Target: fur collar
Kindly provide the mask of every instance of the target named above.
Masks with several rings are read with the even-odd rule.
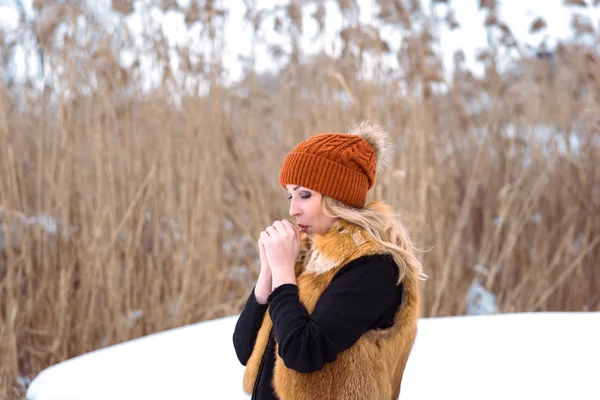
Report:
[[[302,266],[299,272],[306,273],[322,274],[342,265],[353,259],[366,255],[379,254],[384,252],[385,248],[374,240],[372,236],[362,227],[339,218],[326,233],[309,235],[302,233],[301,238],[301,251],[298,259]],[[380,202],[373,202],[365,206],[379,211],[389,213],[390,207]]]

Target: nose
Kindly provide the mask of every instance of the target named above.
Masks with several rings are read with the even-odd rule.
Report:
[[[301,210],[296,201],[294,200],[296,199],[291,199],[290,203],[289,214],[292,217],[296,217],[300,215],[301,215]]]

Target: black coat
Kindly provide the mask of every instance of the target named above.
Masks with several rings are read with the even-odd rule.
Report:
[[[275,360],[275,339],[279,345],[279,355],[283,360],[287,367],[302,373],[309,373],[321,369],[324,364],[335,360],[338,353],[350,347],[368,330],[378,328],[387,328],[393,326],[393,317],[403,299],[403,285],[397,285],[398,269],[390,255],[372,255],[356,259],[340,270],[323,294],[312,314],[309,314],[299,300],[296,285],[290,284],[281,285],[270,294],[267,304],[262,305],[257,302],[252,291],[237,322],[233,336],[233,341],[236,353],[241,364],[245,366],[251,355],[265,312],[269,311],[273,324],[271,335],[254,388],[252,399],[263,400],[277,398],[271,385]]]

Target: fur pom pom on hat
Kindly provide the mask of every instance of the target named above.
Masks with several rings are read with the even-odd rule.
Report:
[[[313,136],[298,144],[285,158],[280,173],[280,185],[285,188],[287,184],[299,185],[336,199],[355,207],[361,208],[365,206],[367,193],[375,184],[377,171],[382,171],[390,160],[393,152],[392,142],[387,131],[382,126],[363,121],[352,126],[347,133],[323,133]]]

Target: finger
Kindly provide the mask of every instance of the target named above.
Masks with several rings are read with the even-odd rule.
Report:
[[[258,242],[259,251],[259,255],[261,263],[265,265],[265,266],[268,265],[268,261],[266,255],[266,250],[263,243],[262,239],[259,239]]]
[[[273,237],[277,236],[277,230],[272,226],[270,226],[265,230],[267,234],[271,237]]]
[[[301,236],[301,232],[299,228],[294,224],[290,222],[290,225],[294,232],[294,233],[296,240],[300,241]]]
[[[277,221],[275,227],[277,230],[281,235],[285,235],[287,237],[294,237],[295,234],[293,230],[292,225],[290,221],[284,220],[280,221]]]
[[[266,241],[267,243],[270,238],[269,234],[265,231],[262,231],[259,236],[260,236],[260,239],[262,242],[263,247]]]
[[[282,223],[287,233],[288,232],[291,236],[295,236],[297,235],[296,228],[294,225],[294,224],[287,220],[283,220]]]
[[[284,233],[286,232],[286,228],[283,222],[281,221],[275,221],[272,226],[278,233]]]

